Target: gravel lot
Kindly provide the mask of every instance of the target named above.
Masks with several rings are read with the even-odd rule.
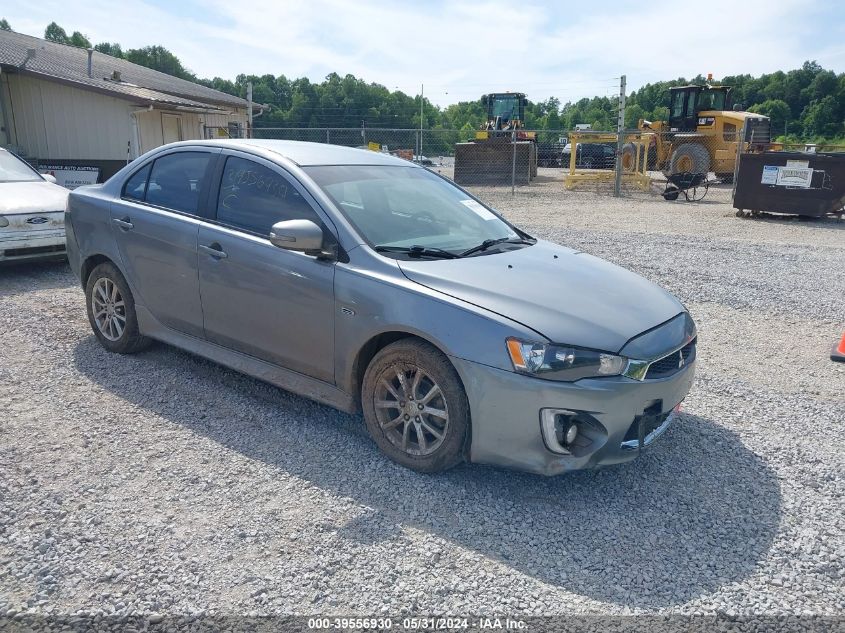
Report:
[[[629,267],[673,291],[690,309],[700,328],[699,373],[680,420],[643,458],[624,466],[548,479],[469,464],[437,477],[417,475],[385,460],[366,436],[361,421],[160,344],[134,357],[111,356],[97,344],[86,322],[82,291],[64,263],[0,268],[0,615],[36,614],[451,614],[621,614],[625,613],[845,614],[845,365],[829,361],[829,350],[845,330],[845,222],[736,218],[727,203],[671,203],[641,194],[618,200],[590,192],[564,192],[559,182],[543,179],[511,198],[509,190],[480,192],[509,218],[538,236],[568,244]]]

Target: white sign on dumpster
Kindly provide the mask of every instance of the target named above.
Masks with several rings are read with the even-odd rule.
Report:
[[[781,186],[794,187],[809,188],[812,180],[813,168],[781,167],[778,170],[776,185]]]
[[[779,167],[777,166],[764,165],[761,180],[761,184],[776,185],[779,169]]]

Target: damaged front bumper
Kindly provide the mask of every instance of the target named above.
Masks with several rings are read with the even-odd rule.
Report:
[[[672,376],[662,379],[639,381],[622,376],[579,380],[572,383],[542,380],[452,357],[453,361],[464,383],[469,401],[472,421],[470,461],[497,465],[544,475],[554,475],[573,470],[587,469],[630,461],[663,433],[677,416],[679,405],[691,388],[695,371],[694,361]],[[555,427],[558,423],[578,425],[578,440],[564,448],[555,436]]]

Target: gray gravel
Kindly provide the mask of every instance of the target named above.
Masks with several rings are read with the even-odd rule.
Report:
[[[369,441],[358,418],[334,411],[163,345],[132,357],[111,356],[96,343],[85,319],[82,292],[64,263],[0,268],[0,614],[198,614],[564,614],[692,613],[842,615],[845,611],[845,440],[845,366],[828,361],[829,349],[845,329],[845,222],[737,219],[727,205],[670,203],[640,195],[617,200],[588,193],[569,193],[549,180],[511,198],[508,191],[484,192],[507,216],[530,231],[623,264],[667,287],[686,303],[700,325],[699,377],[680,420],[651,451],[630,465],[549,479],[471,465],[434,478],[415,474],[386,461]]]

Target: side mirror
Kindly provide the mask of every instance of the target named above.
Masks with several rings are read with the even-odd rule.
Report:
[[[272,226],[269,239],[274,246],[287,250],[302,252],[308,255],[317,256],[324,254],[323,247],[324,236],[322,229],[310,220],[299,219],[277,222]]]
[[[55,184],[57,183],[57,179],[51,174],[42,174],[42,177],[48,182]]]

